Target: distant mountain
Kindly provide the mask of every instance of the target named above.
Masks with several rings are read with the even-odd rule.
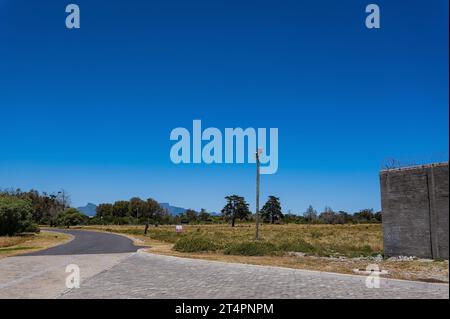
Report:
[[[180,207],[172,206],[168,203],[160,203],[160,206],[168,211],[171,215],[179,215],[183,214],[186,210],[185,208]]]
[[[82,207],[78,207],[77,210],[83,213],[88,216],[92,217],[96,215],[96,210],[97,206],[95,204],[89,203],[86,206]]]

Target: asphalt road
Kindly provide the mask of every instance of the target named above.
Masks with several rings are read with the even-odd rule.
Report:
[[[35,252],[21,255],[19,256],[38,256],[61,255],[71,255],[94,254],[112,254],[134,252],[143,247],[133,245],[132,240],[126,237],[114,234],[91,231],[63,229],[50,229],[53,231],[73,235],[74,239],[68,243],[50,248],[45,250]]]

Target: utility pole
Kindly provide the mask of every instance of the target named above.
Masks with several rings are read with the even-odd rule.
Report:
[[[258,148],[256,155],[257,172],[256,177],[256,240],[259,240],[259,206],[260,188],[260,161],[259,157],[262,152],[262,148]]]
[[[61,194],[62,198],[62,203],[63,209],[62,209],[64,212],[66,204],[65,197],[65,191],[63,188],[62,190],[57,193],[60,194]]]

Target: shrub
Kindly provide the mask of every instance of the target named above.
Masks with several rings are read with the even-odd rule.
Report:
[[[26,227],[24,228],[23,232],[32,233],[39,233],[40,231],[40,229],[38,225],[33,223],[32,225],[31,223]]]
[[[176,251],[185,252],[191,252],[212,251],[217,250],[219,247],[213,242],[204,238],[199,237],[195,237],[189,236],[191,237],[185,237],[181,238],[175,243],[174,248]]]
[[[260,242],[252,241],[250,242],[246,242],[231,244],[224,249],[224,254],[233,255],[256,256],[260,256],[272,254],[275,254],[277,250],[276,246],[270,243],[266,242]]]
[[[301,239],[297,239],[299,240],[282,242],[283,243],[279,244],[278,249],[285,252],[295,252],[312,253],[316,251],[315,247],[311,244]]]
[[[323,235],[320,231],[312,230],[311,233],[310,232],[312,238],[315,239],[320,239],[322,236]]]
[[[69,209],[61,213],[57,216],[56,223],[59,226],[64,226],[68,227],[73,226],[84,224],[88,222],[88,217],[77,210],[73,208],[69,208]]]
[[[29,202],[25,200],[19,199],[11,196],[5,195],[0,195],[0,235],[12,235],[23,232],[31,225],[32,221],[32,208]]]

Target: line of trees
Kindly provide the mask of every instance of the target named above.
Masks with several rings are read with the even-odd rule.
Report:
[[[134,197],[129,200],[122,200],[111,203],[103,203],[98,205],[96,211],[96,216],[89,222],[92,224],[117,224],[121,225],[132,224],[152,224],[156,225],[165,224],[212,223],[222,222],[220,216],[213,216],[203,208],[199,211],[192,209],[188,209],[182,214],[172,216],[168,210],[160,206],[158,202],[151,198],[143,200],[138,197]]]
[[[87,224],[90,222],[89,217],[80,212],[74,208],[70,208],[70,196],[63,190],[53,194],[41,193],[35,190],[23,191],[19,189],[13,190],[12,189],[0,191],[0,235],[13,235],[25,232],[39,232],[39,224],[68,227],[83,224]]]
[[[221,216],[212,215],[202,208],[199,212],[188,208],[183,214],[173,216],[155,200],[151,198],[143,200],[138,197],[134,197],[127,201],[122,200],[111,203],[103,203],[97,206],[96,216],[91,218],[70,207],[70,196],[64,190],[51,194],[43,193],[33,190],[25,192],[18,189],[0,191],[0,234],[10,234],[38,228],[32,225],[43,224],[54,226],[64,226],[68,227],[81,224],[168,224],[191,223],[220,223],[224,221],[229,222],[234,227],[237,220],[253,222],[256,217],[250,210],[245,198],[236,194],[225,197],[225,205],[221,212]],[[269,196],[260,213],[262,223],[336,224],[363,223],[381,223],[383,214],[372,209],[364,209],[352,214],[344,211],[335,212],[328,205],[320,214],[310,205],[303,214],[283,213],[279,197]]]
[[[330,207],[326,206],[323,212],[319,213],[310,205],[307,209],[302,215],[298,215],[289,213],[284,215],[283,221],[287,223],[299,223],[322,224],[347,224],[370,223],[382,223],[382,212],[376,212],[372,209],[363,209],[359,211],[352,214],[345,211],[341,211],[335,212]]]
[[[45,192],[40,193],[38,190],[23,191],[20,189],[9,189],[0,191],[0,196],[19,199],[26,201],[30,206],[31,222],[38,224],[42,224],[55,225],[59,214],[65,211],[70,205],[70,196],[63,190],[49,194]]]
[[[106,224],[110,223],[115,224],[132,224],[151,223],[155,224],[166,223],[170,216],[167,210],[163,209],[157,201],[151,198],[143,200],[138,197],[134,197],[127,201],[123,200],[117,201],[113,203],[103,203],[98,205],[96,211],[96,215],[91,223],[96,223]]]
[[[293,213],[283,214],[279,197],[274,196],[269,196],[267,201],[262,208],[260,212],[263,223],[291,223],[314,224],[345,224],[368,223],[381,223],[382,219],[382,212],[373,212],[373,209],[364,209],[352,214],[343,211],[335,212],[330,207],[326,206],[323,212],[319,213],[310,205],[302,215],[292,214]],[[244,221],[254,220],[254,215],[249,211],[249,206],[243,197],[236,195],[225,196],[226,204],[222,210],[222,216],[224,220],[230,221],[233,228],[237,219]]]
[[[32,216],[32,209],[31,205],[29,201],[5,194],[0,194],[0,236],[8,235],[9,236],[24,232],[33,232],[39,230],[33,225]]]

